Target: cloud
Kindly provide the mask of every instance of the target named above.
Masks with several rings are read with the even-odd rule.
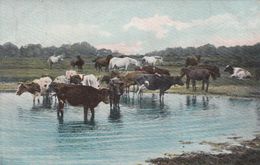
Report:
[[[126,32],[127,31],[131,28],[136,28],[136,29],[148,32],[153,32],[158,39],[161,39],[165,37],[168,32],[167,27],[174,27],[178,30],[189,27],[187,26],[189,25],[180,21],[176,21],[171,19],[167,16],[160,16],[156,14],[152,17],[146,18],[133,17],[130,21],[130,22],[123,26],[123,28]]]
[[[142,42],[140,41],[130,44],[128,44],[124,42],[108,44],[103,44],[97,45],[95,46],[99,49],[103,48],[110,49],[113,51],[117,51],[125,54],[135,54],[139,52],[143,49],[142,46]]]
[[[253,45],[259,42],[260,42],[260,35],[253,35],[251,36],[244,37],[238,38],[229,38],[217,36],[213,38],[211,39],[213,40],[211,40],[214,45],[219,46],[229,46],[246,45]]]

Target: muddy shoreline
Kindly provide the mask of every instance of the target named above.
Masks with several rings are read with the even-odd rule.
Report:
[[[231,152],[232,153],[222,153],[216,154],[205,152],[195,152],[185,153],[177,155],[173,154],[164,154],[168,156],[147,160],[146,162],[150,164],[165,165],[204,165],[202,164],[211,165],[217,165],[215,164],[222,165],[258,165],[260,161],[260,136],[258,135],[253,139],[240,142],[240,145],[231,145],[227,143],[202,142],[202,144],[207,144],[211,146],[214,149],[223,151],[223,150]]]

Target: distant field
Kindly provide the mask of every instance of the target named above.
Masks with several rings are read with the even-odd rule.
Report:
[[[69,63],[71,59],[67,58],[59,64],[54,65],[52,70],[50,70],[47,63],[47,59],[35,58],[0,58],[0,90],[14,90],[18,84],[15,83],[20,82],[31,81],[44,75],[48,75],[54,78],[60,75],[64,75],[66,70],[70,69]],[[229,74],[223,72],[224,66],[221,66],[221,77],[215,81],[211,80],[209,91],[210,94],[220,94],[236,96],[247,96],[260,97],[260,81],[253,80],[238,80],[229,78]],[[169,69],[172,75],[179,75],[180,70],[183,66],[183,59],[176,59],[172,61],[168,60],[167,59],[163,66],[159,66],[161,67]],[[108,74],[107,72],[97,72],[94,67],[92,60],[96,57],[91,57],[89,58],[85,58],[86,65],[85,65],[82,73],[87,74],[101,75]],[[194,94],[190,89],[188,90],[183,87],[176,88],[170,88],[169,92],[190,94]],[[200,90],[201,84],[199,83],[197,84],[198,90],[196,94],[206,94]],[[255,68],[248,68],[254,75]]]

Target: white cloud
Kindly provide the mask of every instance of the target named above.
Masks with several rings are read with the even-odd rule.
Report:
[[[142,43],[143,42],[139,41],[134,43],[128,44],[124,42],[108,44],[103,44],[97,45],[95,46],[99,49],[103,48],[110,49],[113,51],[117,51],[125,54],[135,54],[139,52],[143,49],[142,47]]]
[[[168,32],[167,27],[174,27],[178,30],[189,27],[188,26],[188,24],[178,21],[173,20],[171,19],[167,16],[160,16],[156,14],[152,17],[146,18],[133,17],[130,22],[123,27],[125,31],[128,31],[131,27],[136,28],[143,31],[156,33],[155,34],[158,39],[161,39],[165,37]]]

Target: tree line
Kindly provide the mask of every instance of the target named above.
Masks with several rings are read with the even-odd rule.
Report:
[[[218,58],[231,61],[231,63],[238,63],[242,65],[249,65],[258,66],[260,63],[260,43],[250,46],[238,46],[228,47],[224,46],[216,47],[212,44],[208,44],[198,47],[190,47],[184,48],[180,47],[170,48],[166,48],[165,50],[155,51],[144,54],[144,55],[149,56],[162,56],[168,60],[175,59],[186,58],[187,56],[198,55],[205,57],[211,57]],[[73,57],[79,55],[83,57],[90,56],[105,56],[111,54],[117,56],[122,56],[123,54],[118,52],[114,52],[108,49],[98,49],[93,46],[87,42],[83,42],[71,44],[64,44],[59,47],[53,46],[48,47],[44,47],[40,44],[30,44],[23,46],[19,47],[14,44],[10,42],[0,45],[0,57],[36,57],[47,58],[52,55],[56,55],[63,54],[67,57]],[[137,56],[143,56],[142,54]]]

